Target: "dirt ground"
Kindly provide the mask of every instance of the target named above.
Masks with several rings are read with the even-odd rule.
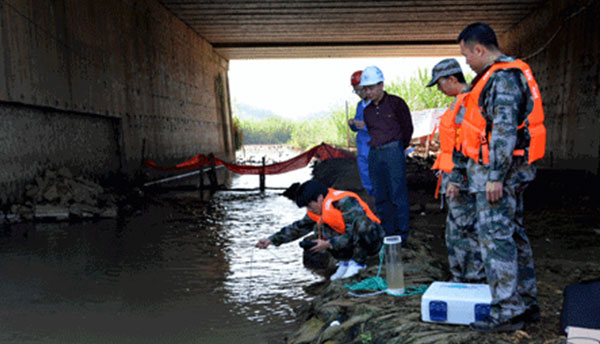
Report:
[[[600,198],[597,193],[600,187],[599,177],[581,172],[538,170],[538,176],[525,192],[525,224],[534,255],[539,301],[541,309],[541,322],[526,323],[524,330],[510,333],[485,335],[475,334],[466,327],[431,324],[420,322],[420,295],[399,298],[385,295],[357,299],[348,296],[348,290],[339,281],[322,283],[310,287],[316,298],[300,314],[307,322],[289,341],[295,343],[524,343],[562,343],[566,339],[558,333],[564,290],[568,285],[600,278]],[[409,248],[404,251],[406,285],[427,284],[435,280],[445,280],[449,277],[444,236],[445,210],[439,210],[439,202],[433,198],[436,180],[429,168],[433,162],[432,158],[408,158],[407,175],[411,208],[411,239]],[[360,185],[355,163],[348,158],[317,163],[313,170],[314,177],[337,189],[353,190],[369,200]],[[377,274],[378,262],[377,258],[359,277],[363,279]],[[327,325],[334,319],[342,319],[340,330],[334,330]]]

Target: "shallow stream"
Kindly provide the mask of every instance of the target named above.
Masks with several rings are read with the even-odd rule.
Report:
[[[301,248],[295,243],[260,250],[253,247],[255,242],[302,216],[304,212],[276,191],[267,191],[264,195],[257,192],[218,192],[211,201],[201,202],[194,192],[163,195],[146,203],[142,211],[127,219],[93,221],[82,223],[46,223],[22,224],[5,227],[0,234],[0,343],[284,343],[284,337],[297,328],[295,309],[309,298],[302,288],[322,279],[301,266]],[[267,177],[267,186],[287,187],[290,183],[309,179],[311,171],[307,168],[282,175]],[[234,187],[257,187],[258,176],[234,176]]]

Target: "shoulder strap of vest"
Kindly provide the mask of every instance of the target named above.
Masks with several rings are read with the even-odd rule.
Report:
[[[469,93],[470,92],[465,92],[458,94],[456,97],[455,105],[453,106],[457,106],[460,107],[463,103],[465,98]]]

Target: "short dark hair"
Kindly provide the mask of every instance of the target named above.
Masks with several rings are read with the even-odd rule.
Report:
[[[469,25],[460,33],[457,39],[457,43],[464,41],[465,44],[477,43],[489,48],[499,49],[497,38],[495,33],[493,29],[488,25],[482,22],[477,22]]]
[[[466,83],[466,82],[465,78],[462,72],[457,72],[457,73],[450,75],[445,76],[445,78],[447,78],[451,76],[454,76],[460,84],[461,83]]]
[[[294,202],[295,202],[297,194],[298,189],[300,185],[299,181],[289,186],[281,195],[289,199]]]
[[[312,201],[316,201],[319,195],[327,196],[329,189],[325,185],[314,179],[312,179],[304,183],[299,186],[296,193],[296,202],[297,206],[301,208],[306,206]]]

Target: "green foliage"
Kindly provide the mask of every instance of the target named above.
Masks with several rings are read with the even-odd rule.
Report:
[[[244,144],[272,144],[285,143],[289,141],[294,127],[294,122],[277,117],[270,117],[265,119],[255,119],[239,120],[239,122],[243,132],[243,140]]]
[[[302,149],[311,147],[319,144],[325,142],[336,145],[347,145],[348,138],[350,138],[350,144],[355,145],[355,134],[351,132],[348,136],[347,118],[345,110],[340,107],[333,110],[329,117],[298,122],[284,119],[277,117],[272,117],[265,119],[251,119],[245,120],[235,119],[239,124],[240,130],[243,134],[243,144],[282,144],[287,143]],[[348,118],[354,118],[354,109],[348,114]]]
[[[360,339],[362,344],[368,344],[372,343],[373,337],[372,338],[372,333],[369,331],[365,332],[360,334]]]
[[[242,148],[244,139],[244,131],[243,131],[241,122],[237,117],[233,117],[233,132],[234,150],[236,151]]]
[[[329,118],[322,118],[320,119],[303,121],[301,122],[297,122],[292,133],[290,142],[289,143],[296,147],[304,149],[325,142],[336,145],[346,144],[341,139],[337,132],[336,124]]]
[[[444,108],[449,106],[454,98],[445,95],[434,86],[428,88],[424,86],[430,81],[430,72],[426,69],[419,69],[415,75],[406,80],[395,81],[388,84],[385,87],[386,92],[396,95],[404,99],[408,105],[411,111],[417,111],[432,108]]]
[[[347,125],[347,118],[354,118],[356,103],[349,104],[348,115],[344,106],[339,106],[333,109],[328,117],[298,122],[284,119],[275,116],[264,119],[253,119],[241,120],[236,118],[234,123],[239,124],[239,132],[243,134],[243,144],[290,144],[298,148],[308,148],[324,142],[335,145],[346,146],[349,142],[352,147],[356,145],[356,133],[352,132]],[[388,93],[400,96],[406,101],[411,111],[417,111],[432,108],[444,108],[450,105],[454,98],[446,96],[435,87],[426,88],[425,85],[429,82],[430,72],[426,69],[422,69],[407,80],[400,80],[387,83],[385,89]],[[468,74],[466,78],[468,82],[472,77]]]
[[[385,92],[399,96],[405,100],[411,111],[416,111],[433,108],[445,108],[451,105],[454,98],[445,95],[434,86],[428,88],[424,86],[430,81],[431,73],[428,69],[419,69],[416,74],[412,76],[407,80],[401,80],[393,81],[385,86]],[[468,85],[473,78],[470,73],[464,76]]]
[[[346,114],[346,109],[339,107],[334,108],[329,118],[332,122],[336,130],[338,145],[347,145],[349,141],[350,146],[355,146],[356,142],[356,133],[352,132],[349,127],[347,123],[349,118],[355,118],[356,108],[356,104],[348,104],[348,114]]]

